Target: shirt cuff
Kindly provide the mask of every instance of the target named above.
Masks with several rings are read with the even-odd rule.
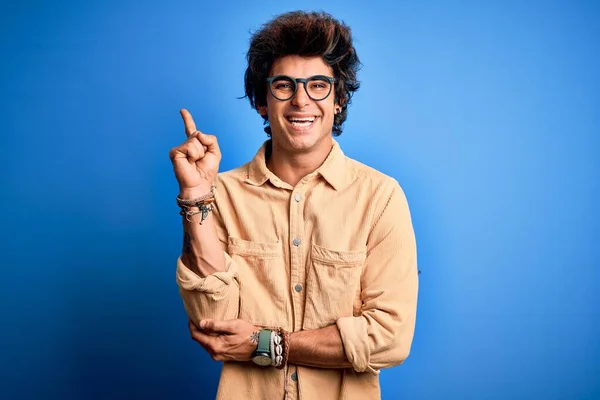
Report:
[[[226,265],[226,271],[214,273],[203,278],[198,275],[190,269],[182,262],[180,256],[177,260],[176,281],[181,289],[189,291],[196,291],[203,292],[209,295],[213,300],[217,301],[227,297],[231,284],[237,284],[238,276],[238,272],[235,270],[233,261],[229,255],[224,252]]]
[[[347,358],[352,363],[353,367],[356,372],[363,372],[367,371],[376,374],[380,372],[369,366],[370,356],[370,348],[368,342],[368,336],[367,321],[362,317],[344,317],[337,320],[336,324],[339,329]]]

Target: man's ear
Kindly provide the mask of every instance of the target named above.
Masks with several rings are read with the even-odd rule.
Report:
[[[265,106],[258,106],[256,109],[259,114],[264,117],[267,117],[267,107]]]
[[[334,110],[335,114],[339,114],[342,110],[342,103],[341,105],[339,101],[338,103],[337,100],[334,104]]]

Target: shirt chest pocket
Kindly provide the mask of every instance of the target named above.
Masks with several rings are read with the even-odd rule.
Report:
[[[328,249],[313,243],[311,250],[311,261],[308,266],[306,285],[306,305],[303,325],[303,329],[316,329],[332,325],[338,318],[355,315],[360,306],[360,278],[366,258],[366,248],[353,251],[340,251]]]
[[[263,243],[250,241],[229,237],[228,252],[237,264],[240,277],[240,307],[239,318],[260,326],[280,326],[285,317],[286,304],[285,287],[288,280],[286,271],[281,243]]]

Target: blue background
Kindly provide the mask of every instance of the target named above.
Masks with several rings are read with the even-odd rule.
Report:
[[[178,191],[167,152],[186,138],[178,110],[188,107],[201,130],[218,136],[224,156],[221,170],[231,169],[250,159],[265,138],[260,117],[241,99],[249,33],[280,12],[296,9],[324,9],[352,26],[362,63],[361,88],[354,99],[340,142],[346,154],[395,177],[405,189],[411,207],[418,244],[421,274],[418,322],[412,353],[404,365],[381,373],[383,399],[600,399],[599,220],[597,201],[600,194],[599,135],[600,7],[593,1],[484,2],[362,2],[309,0],[300,2],[183,1],[163,2],[3,2],[0,11],[1,252],[0,397],[57,399],[214,398],[220,368],[191,340],[174,276],[182,235],[175,197]]]

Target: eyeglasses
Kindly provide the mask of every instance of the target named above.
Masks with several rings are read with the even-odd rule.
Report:
[[[271,94],[277,99],[281,101],[286,101],[292,98],[297,92],[299,83],[304,83],[304,87],[307,94],[313,101],[321,101],[327,98],[331,93],[333,85],[337,80],[334,78],[322,75],[318,75],[307,78],[295,78],[285,75],[277,75],[272,77],[268,77],[266,80],[268,83]]]

